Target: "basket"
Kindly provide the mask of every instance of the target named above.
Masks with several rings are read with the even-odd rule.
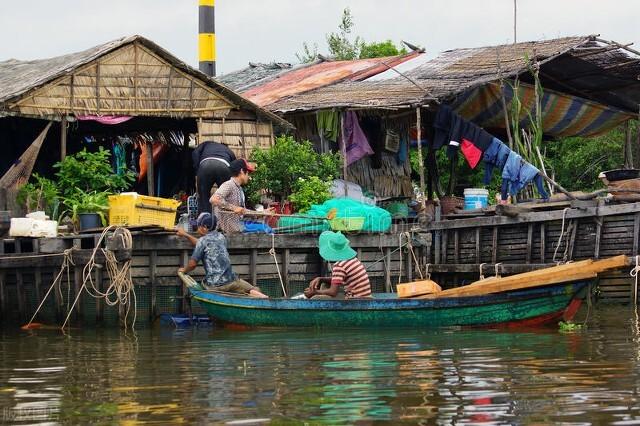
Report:
[[[174,228],[177,208],[182,203],[177,200],[141,195],[134,193],[126,193],[117,195],[109,196],[109,225],[127,225],[131,226],[144,225],[156,225],[169,229]]]
[[[440,203],[443,215],[454,213],[458,210],[462,210],[464,207],[464,198],[453,196],[444,196],[440,198]]]
[[[365,221],[365,217],[342,217],[340,218],[334,218],[329,221],[331,229],[335,231],[357,231],[362,230]]]

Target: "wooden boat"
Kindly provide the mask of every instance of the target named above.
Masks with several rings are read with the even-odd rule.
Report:
[[[422,298],[398,299],[394,293],[375,294],[372,299],[333,300],[279,299],[259,299],[240,295],[197,289],[183,277],[189,288],[193,299],[200,303],[210,316],[219,321],[250,326],[303,327],[364,327],[368,328],[393,327],[496,326],[533,326],[561,320],[570,321],[577,312],[592,280],[600,271],[626,265],[627,261],[625,256],[597,261],[582,261],[570,266],[563,265],[503,278],[490,278],[470,285],[449,290]]]

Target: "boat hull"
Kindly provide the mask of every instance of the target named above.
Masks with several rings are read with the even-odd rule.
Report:
[[[424,328],[454,326],[518,326],[537,325],[562,319],[570,320],[579,306],[579,295],[588,286],[588,282],[582,281],[531,289],[480,296],[433,299],[396,299],[383,294],[383,298],[346,300],[261,299],[190,289],[192,297],[201,304],[208,314],[219,321],[252,326],[300,327],[363,327],[368,328],[391,327],[419,327]]]

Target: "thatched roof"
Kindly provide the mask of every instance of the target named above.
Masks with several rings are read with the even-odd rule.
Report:
[[[235,108],[248,110],[265,119],[286,127],[291,125],[269,111],[263,109],[227,87],[188,65],[153,42],[141,36],[136,35],[122,38],[82,51],[52,58],[24,61],[12,59],[0,62],[0,113],[39,116],[57,116],[65,114],[106,114],[194,117],[216,116],[216,111],[224,112]]]
[[[426,105],[449,100],[470,89],[503,78],[512,78],[519,74],[525,82],[529,78],[527,58],[540,64],[543,87],[584,98],[631,112],[636,112],[640,103],[640,54],[615,42],[607,42],[592,35],[478,48],[449,50],[429,61],[414,59],[398,67],[404,76],[390,70],[371,77],[363,81],[346,81],[287,97],[266,107],[276,113],[284,113],[332,108],[397,108]]]

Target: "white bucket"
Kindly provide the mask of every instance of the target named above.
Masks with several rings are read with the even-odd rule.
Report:
[[[464,209],[466,210],[483,208],[488,206],[488,190],[480,188],[468,188],[464,190]]]
[[[31,231],[33,227],[34,219],[28,218],[11,218],[9,233],[9,237],[27,237],[31,236]]]

